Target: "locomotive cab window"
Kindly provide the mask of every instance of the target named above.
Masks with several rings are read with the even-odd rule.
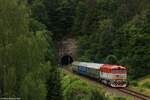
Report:
[[[114,69],[116,70],[112,70],[112,73],[126,73],[128,71],[124,70],[118,70]]]

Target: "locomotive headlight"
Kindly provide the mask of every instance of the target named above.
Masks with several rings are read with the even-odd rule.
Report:
[[[122,75],[116,75],[117,78],[124,78],[124,76]]]
[[[119,75],[116,75],[116,77],[119,77]]]

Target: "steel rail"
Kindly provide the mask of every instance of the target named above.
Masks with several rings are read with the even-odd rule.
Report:
[[[127,88],[119,88],[118,90],[122,92],[133,96],[139,98],[143,100],[150,100],[150,96],[145,95],[141,93],[131,90]]]

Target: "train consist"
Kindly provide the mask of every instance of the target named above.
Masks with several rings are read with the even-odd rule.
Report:
[[[73,72],[79,73],[80,74],[85,75],[89,77],[94,78],[98,80],[100,80],[100,82],[101,82],[112,87],[126,87],[127,85],[127,69],[125,67],[116,65],[104,64],[95,63],[81,62],[73,62],[72,64],[72,68]]]

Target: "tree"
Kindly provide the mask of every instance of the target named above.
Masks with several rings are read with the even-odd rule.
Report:
[[[15,0],[10,0],[12,1],[6,0],[0,0],[0,11],[1,9],[0,16],[0,31],[1,29],[0,36],[0,57],[0,68],[2,72],[0,72],[1,74],[0,88],[1,92],[0,96],[4,96],[9,97],[7,96],[13,97],[17,96],[17,92],[16,91],[17,87],[16,84],[18,78],[17,73],[17,69],[16,62],[17,64],[17,59],[14,59],[15,51],[14,46],[17,40],[22,34],[27,36],[28,34],[29,36],[27,21],[28,23],[27,19],[28,15],[25,5],[20,4],[18,7],[18,2]],[[13,86],[10,86],[11,85]]]
[[[105,60],[104,62],[107,64],[118,64],[118,60],[117,60],[116,56],[112,55],[108,55]]]
[[[34,19],[30,19],[29,17],[29,13],[27,7],[24,2],[23,2],[16,0],[0,0],[0,31],[1,29],[0,36],[0,72],[1,76],[0,77],[0,96],[3,97],[20,97],[23,99],[27,100],[31,100],[35,99],[38,100],[42,100],[46,99],[47,93],[47,86],[46,82],[47,82],[50,71],[51,63],[51,59],[46,60],[46,56],[48,52],[48,48],[53,50],[53,46],[48,45],[53,43],[51,39],[48,40],[45,36],[49,32],[45,30],[45,26],[39,22],[38,22]],[[52,55],[55,53],[51,52],[48,54]],[[31,28],[28,28],[30,24]]]
[[[89,12],[85,13],[85,10],[89,11],[87,7],[86,3],[82,0],[82,5],[78,4],[78,9],[76,13],[76,18],[74,23],[78,25],[75,27],[77,34],[78,48],[78,52],[79,60],[86,61],[90,61],[94,62],[103,63],[120,64],[124,66],[129,68],[129,76],[131,76],[131,78],[141,77],[147,74],[148,74],[149,67],[146,65],[149,64],[149,48],[148,44],[149,40],[149,19],[149,0],[131,0],[129,1],[125,0],[119,1],[121,0],[97,0],[96,5],[97,5],[94,11],[96,12],[97,11],[96,17],[92,17],[95,15]],[[90,22],[90,18],[96,18],[98,18],[93,21]],[[94,30],[90,31],[91,26]],[[83,13],[83,17],[79,15]],[[85,21],[84,26],[83,23],[84,19]],[[97,23],[94,22],[98,19]],[[88,27],[88,23],[90,23],[89,25]],[[139,73],[139,75],[136,74]],[[93,27],[94,24],[94,29]],[[84,32],[82,31],[85,30]]]
[[[91,32],[92,32],[98,27],[96,27],[98,20],[98,13],[97,4],[96,0],[82,0],[78,2],[75,12],[75,14],[73,26],[73,30],[74,34],[78,35],[76,36],[80,35],[91,34]]]
[[[150,60],[149,54],[149,50],[150,50],[149,46],[148,41],[150,41],[149,33],[150,31],[148,27],[150,27],[150,22],[149,17],[150,19],[149,12],[150,10],[148,9],[146,10],[139,15],[135,17],[134,18],[134,19],[124,26],[122,32],[128,34],[128,44],[127,49],[124,50],[128,50],[127,56],[130,60],[130,62],[127,62],[130,64],[130,68],[131,74],[133,78],[138,78],[136,77],[142,76],[148,74],[149,67],[148,63],[150,63],[148,60],[149,58]]]
[[[47,81],[47,92],[48,90],[47,95],[47,100],[63,100],[62,92],[61,83],[60,84],[61,80],[60,73],[58,69],[57,70],[56,66],[54,66],[50,69],[50,73]]]
[[[48,25],[49,21],[48,10],[47,12],[48,7],[47,9],[44,3],[43,4],[44,0],[34,0],[32,4],[30,6],[32,12],[31,15],[32,13],[32,18],[38,22],[41,22],[39,23],[43,24],[48,28],[49,28]]]

